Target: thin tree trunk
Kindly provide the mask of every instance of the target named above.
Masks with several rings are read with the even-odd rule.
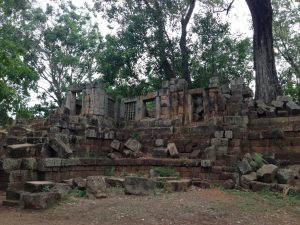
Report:
[[[256,88],[255,99],[261,99],[268,103],[275,99],[279,95],[281,94],[281,90],[278,79],[276,71],[273,44],[272,22],[273,10],[272,12],[271,0],[246,0],[251,13],[253,25],[254,32],[253,37],[253,49],[254,67],[256,74]]]
[[[186,15],[182,17],[181,22],[181,36],[180,40],[181,60],[181,65],[182,75],[184,79],[188,82],[189,86],[191,85],[191,80],[189,68],[189,51],[187,45],[187,37],[186,39],[187,33],[187,26],[189,22],[194,9],[196,0],[191,0],[190,4],[187,11]]]

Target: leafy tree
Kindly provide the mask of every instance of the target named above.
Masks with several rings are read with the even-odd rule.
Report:
[[[96,56],[102,47],[103,44],[99,29],[97,24],[93,22],[89,11],[84,8],[75,7],[71,2],[65,2],[64,0],[56,1],[56,6],[48,4],[44,11],[37,11],[34,18],[38,18],[40,21],[45,20],[39,24],[35,39],[37,44],[35,46],[32,58],[28,59],[30,64],[35,68],[41,79],[39,87],[42,92],[39,94],[41,99],[51,100],[56,105],[61,106],[64,98],[64,93],[69,86],[76,83],[91,82],[95,77],[98,65],[96,62]]]
[[[219,77],[220,81],[225,84],[238,77],[244,77],[247,83],[252,82],[251,55],[250,42],[249,38],[241,39],[237,37],[233,37],[230,33],[230,26],[227,22],[223,22],[220,17],[216,16],[211,12],[207,12],[206,14],[195,14],[195,22],[193,28],[193,33],[197,35],[197,38],[192,45],[192,57],[191,64],[192,78],[194,82],[193,86],[200,86],[207,87],[211,77],[215,76]]]
[[[35,81],[37,80],[37,75],[29,65],[23,60],[28,56],[27,47],[24,43],[24,34],[22,29],[20,29],[23,22],[27,21],[26,14],[30,10],[30,2],[25,0],[0,0],[0,78],[0,124],[4,125],[11,120],[12,115],[22,115],[23,106],[26,101],[26,97],[29,96],[29,89],[34,88]],[[15,34],[19,34],[18,38]]]
[[[300,4],[295,5],[292,1],[288,0],[273,0],[274,15],[274,19],[273,23],[274,27],[274,43],[275,49],[277,53],[277,62],[280,63],[280,67],[278,67],[279,79],[282,86],[284,94],[290,95],[299,101],[300,101],[300,34],[297,28],[300,22]]]

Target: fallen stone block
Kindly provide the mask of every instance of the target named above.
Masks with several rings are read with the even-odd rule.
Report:
[[[58,203],[61,199],[61,197],[59,193],[53,192],[46,192],[34,193],[24,192],[21,197],[21,201],[24,206],[25,209],[35,209],[39,210],[41,209],[45,209],[53,205]]]
[[[155,142],[155,146],[158,147],[166,147],[167,144],[166,140],[162,139],[156,139]]]
[[[241,162],[239,162],[237,166],[239,171],[242,175],[248,174],[248,173],[252,172],[253,169],[250,164],[248,160],[244,158]]]
[[[216,139],[217,138],[223,138],[224,136],[224,131],[215,131],[214,135]]]
[[[30,192],[32,193],[48,191],[54,186],[54,183],[49,181],[29,181],[24,184],[24,189],[26,192]]]
[[[140,142],[135,139],[131,138],[127,140],[125,144],[125,147],[132,151],[137,152],[141,150],[142,146]]]
[[[173,158],[179,158],[179,153],[175,144],[176,143],[168,143],[167,148],[169,155]]]
[[[67,158],[71,156],[73,152],[71,148],[66,144],[60,140],[56,139],[50,139],[49,144],[50,147],[57,153],[58,157]]]
[[[234,189],[235,187],[235,183],[232,179],[228,179],[228,180],[223,181],[221,184],[224,189]]]
[[[179,180],[172,180],[166,181],[165,186],[164,184],[164,188],[166,191],[173,192],[180,192],[187,191],[191,184],[191,180],[187,179],[181,179]]]
[[[273,184],[267,183],[256,181],[251,181],[250,186],[251,190],[255,192],[257,192],[265,190],[271,190],[271,188],[275,185]]]
[[[285,102],[293,101],[293,98],[289,96],[277,96],[276,99],[276,101],[280,101]]]
[[[294,179],[294,172],[292,170],[288,169],[280,169],[277,171],[276,178],[279,184],[290,184]]]
[[[125,177],[124,185],[125,193],[125,194],[140,195],[148,195],[152,193],[154,193],[155,183],[154,181],[146,178],[138,177]]]
[[[246,175],[242,175],[240,181],[241,187],[245,188],[246,189],[250,189],[250,185],[251,181],[253,181],[257,180],[257,176],[256,172],[251,172],[251,173]]]
[[[71,185],[70,185],[66,183],[55,183],[53,187],[49,190],[52,192],[55,192],[59,194],[62,197],[60,198],[65,198],[69,193],[71,190]]]
[[[157,147],[153,149],[152,153],[152,157],[157,158],[167,158],[168,156],[168,149],[164,147]]]
[[[295,103],[296,102],[290,101],[286,104],[286,106],[290,114],[295,115],[300,113],[300,106]]]
[[[110,177],[104,177],[105,182],[108,188],[109,187],[122,187],[123,189],[125,180],[124,178]]]
[[[272,183],[274,181],[276,173],[277,173],[278,169],[278,167],[274,165],[270,164],[266,165],[264,165],[259,169],[257,171],[257,176],[258,180],[264,182],[268,183]]]
[[[284,104],[284,102],[282,101],[273,100],[271,103],[271,105],[277,108],[278,109],[279,109],[283,108]]]
[[[80,189],[85,189],[87,184],[87,180],[81,177],[77,177],[77,178],[72,179],[72,183],[73,181],[72,186],[74,187],[78,187]]]
[[[111,142],[110,147],[114,150],[119,151],[121,146],[121,142],[116,139],[115,139]]]

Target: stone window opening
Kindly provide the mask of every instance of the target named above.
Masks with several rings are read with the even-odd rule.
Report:
[[[82,110],[82,100],[83,96],[82,92],[77,92],[75,93],[76,99],[76,104],[75,102],[76,106],[76,115],[80,115]]]
[[[115,116],[115,100],[111,98],[108,98],[107,107],[107,113],[108,117],[114,118]]]
[[[125,103],[125,108],[124,117],[125,121],[127,121],[134,120],[135,118],[136,106],[136,102],[129,102]]]
[[[198,122],[203,120],[204,118],[204,112],[203,99],[203,95],[201,94],[196,94],[192,95],[192,102],[193,108],[192,113],[193,111],[192,117],[192,121],[194,122]]]
[[[147,118],[155,118],[156,116],[156,103],[155,98],[151,99],[148,99],[143,101],[144,111],[144,117]]]

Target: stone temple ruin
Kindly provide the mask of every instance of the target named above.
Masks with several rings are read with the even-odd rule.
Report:
[[[212,77],[208,88],[188,89],[186,80],[174,79],[162,82],[161,90],[132,98],[124,98],[120,101],[106,93],[104,85],[99,83],[75,85],[70,87],[66,97],[65,106],[58,109],[46,119],[19,120],[6,131],[1,131],[0,154],[0,190],[6,190],[6,205],[17,204],[21,197],[29,199],[34,189],[50,181],[60,183],[72,178],[106,175],[137,174],[147,175],[155,167],[174,168],[182,178],[189,178],[188,184],[203,187],[213,183],[219,183],[228,188],[241,187],[256,190],[266,188],[281,190],[290,184],[296,191],[300,191],[297,185],[300,167],[295,164],[300,164],[300,106],[288,96],[278,96],[276,100],[269,104],[253,99],[253,91],[244,84],[242,79],[233,80],[229,86],[220,85],[218,79]],[[279,169],[278,165],[284,166],[290,169]],[[257,166],[258,160],[261,165]]]

